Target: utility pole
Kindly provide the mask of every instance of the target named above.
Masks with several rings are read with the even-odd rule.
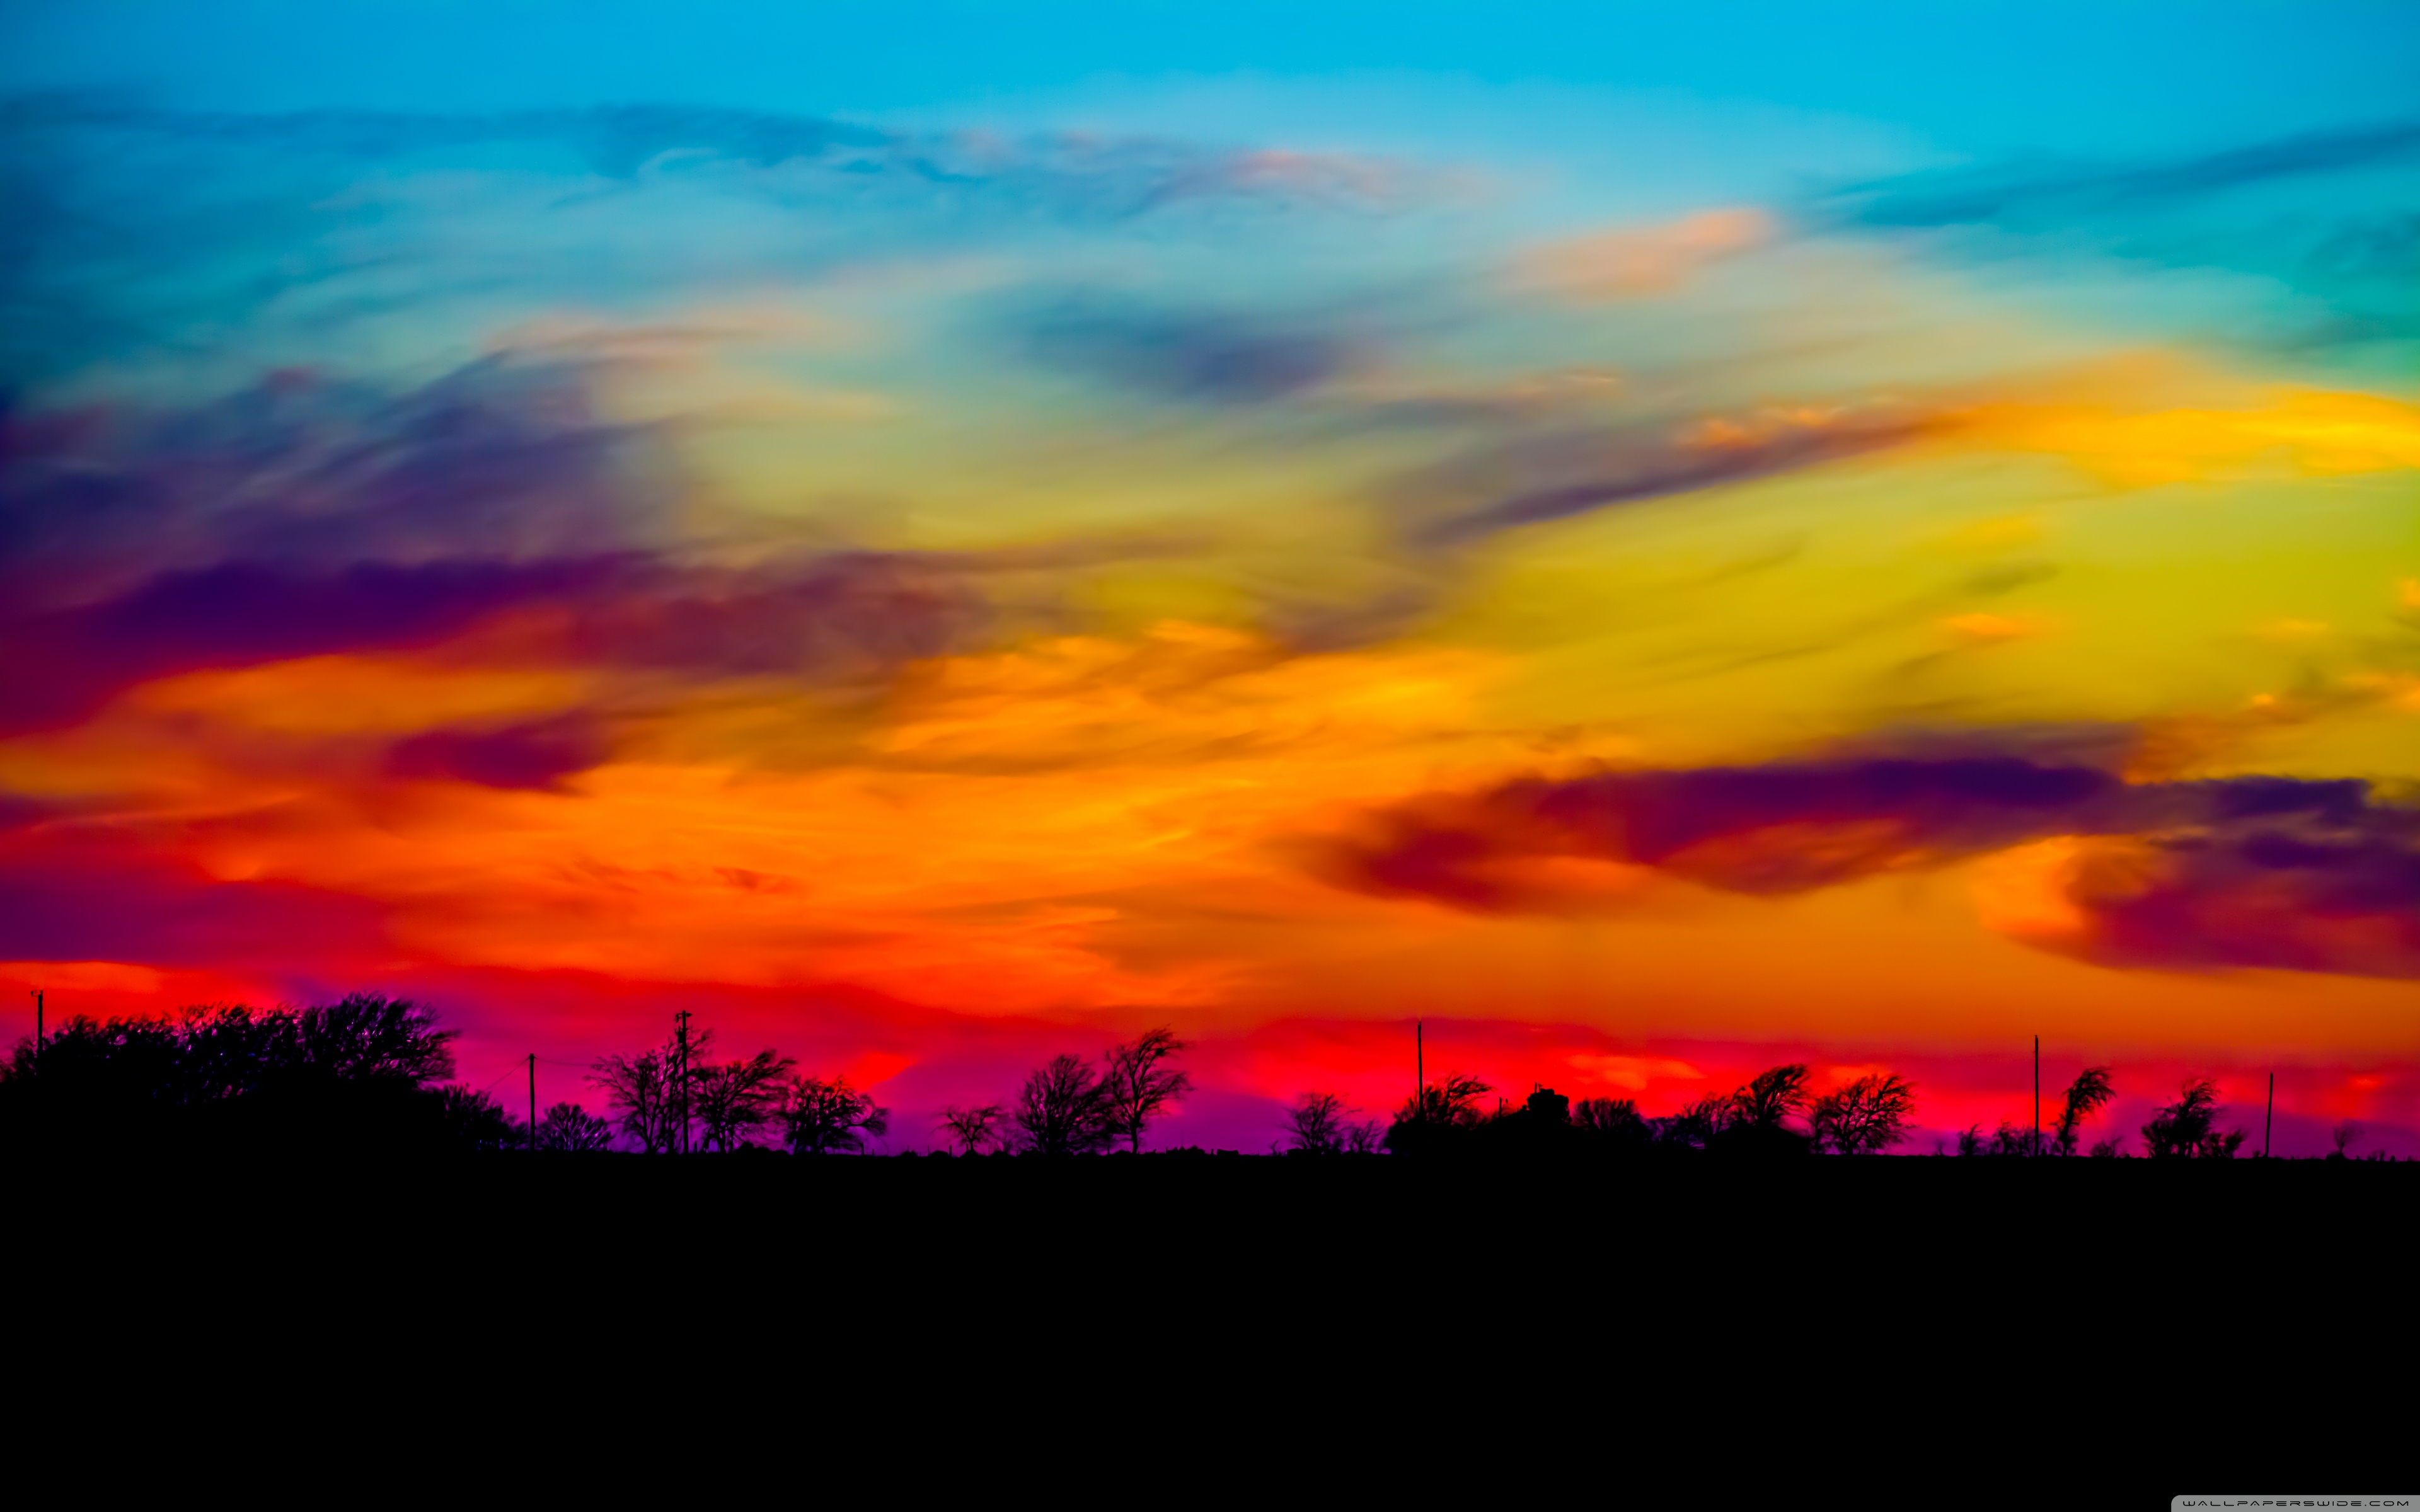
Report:
[[[2273,1128],[2274,1074],[2273,1070],[2269,1073],[2266,1109],[2264,1115],[2264,1134],[2263,1159],[2269,1159],[2271,1152],[2271,1139]]]
[[[688,1067],[690,1047],[689,1041],[689,1022],[693,1014],[685,1009],[675,1012],[677,1047],[675,1072],[679,1115],[676,1143],[678,1153],[689,1153],[690,1113]]]
[[[535,1072],[535,1057],[534,1051],[528,1055],[529,1082],[529,1150],[534,1153],[537,1150],[538,1127]]]
[[[1425,1099],[1424,1055],[1424,1026],[1421,1021],[1416,1021],[1416,1094],[1414,1103],[1414,1118],[1420,1121],[1426,1121],[1427,1110]]]
[[[2033,1130],[2032,1153],[2038,1155],[2041,1152],[2040,1136],[2040,1040],[2037,1034],[2034,1038],[2033,1063]]]

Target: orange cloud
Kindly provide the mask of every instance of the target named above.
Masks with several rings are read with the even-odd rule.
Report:
[[[1515,282],[1568,299],[1589,301],[1634,298],[1674,291],[1714,264],[1770,242],[1778,231],[1776,221],[1766,212],[1749,207],[1709,210],[1657,225],[1619,229],[1550,244],[1531,252],[1515,264]]]

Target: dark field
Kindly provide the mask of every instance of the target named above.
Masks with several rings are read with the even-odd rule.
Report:
[[[2420,1195],[2420,1165],[2349,1162],[1706,1158],[1538,1166],[1369,1157],[821,1158],[488,1155],[431,1163],[150,1159],[21,1163],[8,1181],[10,1281],[24,1304],[17,1354],[95,1411],[181,1399],[233,1360],[266,1371],[244,1390],[296,1406],[429,1396],[414,1411],[470,1413],[506,1438],[525,1410],[554,1433],[715,1383],[701,1434],[799,1433],[837,1452],[857,1424],[975,1421],[1014,1447],[1015,1464],[1113,1452],[1142,1426],[1221,1445],[1211,1473],[1277,1477],[1270,1456],[1342,1475],[1375,1444],[1432,1465],[1437,1494],[1504,1485],[1658,1488],[1652,1505],[1731,1505],[1752,1487],[1869,1486],[1876,1455],[1896,1460],[1877,1504],[2158,1507],[2182,1489],[2388,1472],[2404,1463],[2412,1336],[2405,1216]]]

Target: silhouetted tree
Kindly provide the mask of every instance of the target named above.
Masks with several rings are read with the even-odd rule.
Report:
[[[2353,1120],[2348,1119],[2339,1122],[2331,1130],[2332,1150],[2327,1159],[2337,1160],[2348,1160],[2350,1148],[2361,1132],[2361,1126]]]
[[[587,1113],[581,1104],[562,1101],[547,1108],[541,1117],[537,1132],[537,1144],[541,1150],[569,1152],[601,1151],[611,1148],[613,1128],[608,1120]]]
[[[1063,1053],[1030,1074],[1022,1088],[1012,1114],[1026,1148],[1047,1156],[1096,1152],[1108,1147],[1123,1132],[1118,1114],[1106,1098],[1103,1085],[1080,1057]]]
[[[39,1078],[31,1039],[19,1042],[0,1076],[0,1111],[17,1116],[40,1098],[40,1126],[55,1136],[111,1143],[223,1137],[340,1148],[374,1144],[440,1148],[452,1136],[442,1098],[427,1085],[453,1074],[452,1031],[439,1027],[433,1012],[410,1000],[358,993],[333,1004],[259,1011],[238,1004],[188,1008],[177,1015],[95,1020],[80,1014],[54,1027],[40,1054]]]
[[[1399,1109],[1384,1134],[1387,1148],[1400,1154],[1435,1153],[1461,1148],[1487,1117],[1480,1103],[1494,1088],[1476,1076],[1455,1072],[1421,1087]]]
[[[463,1149],[520,1149],[527,1146],[527,1131],[497,1100],[486,1092],[460,1086],[447,1086],[437,1091],[450,1144]]]
[[[1001,1128],[1005,1111],[999,1103],[966,1105],[951,1104],[944,1108],[938,1121],[947,1132],[963,1155],[972,1155],[987,1148],[998,1148],[1002,1138]]]
[[[1809,1113],[1809,1124],[1816,1149],[1850,1155],[1878,1153],[1904,1140],[1915,1105],[1914,1088],[1898,1074],[1878,1072],[1864,1076],[1813,1101]]]
[[[1811,1138],[1788,1126],[1790,1117],[1805,1113],[1812,1099],[1806,1086],[1809,1067],[1793,1063],[1768,1069],[1731,1094],[1724,1107],[1713,1113],[1714,1129],[1704,1139],[1702,1148],[1740,1154],[1790,1155],[1807,1153],[1813,1148]]]
[[[876,1105],[869,1095],[852,1088],[844,1074],[828,1080],[811,1076],[798,1078],[791,1086],[783,1116],[788,1148],[796,1154],[820,1154],[843,1151],[862,1152],[865,1135],[880,1136],[887,1132],[888,1110]]]
[[[1475,1076],[1455,1072],[1419,1088],[1414,1100],[1407,1100],[1397,1115],[1397,1121],[1441,1125],[1476,1126],[1485,1116],[1480,1101],[1493,1090],[1493,1087]]]
[[[1716,1137],[1731,1125],[1736,1114],[1736,1094],[1700,1098],[1685,1103],[1673,1114],[1651,1121],[1655,1145],[1667,1149],[1701,1149],[1710,1148]]]
[[[307,1068],[342,1080],[377,1080],[417,1086],[453,1075],[455,1064],[450,1045],[458,1031],[440,1028],[433,1011],[411,1000],[372,994],[352,994],[334,1004],[305,1008],[292,1019],[300,1063]]]
[[[1783,1128],[1787,1117],[1807,1111],[1811,1099],[1806,1086],[1810,1068],[1803,1064],[1788,1064],[1764,1071],[1732,1095],[1735,1125],[1760,1129]]]
[[[1287,1149],[1317,1154],[1341,1153],[1348,1150],[1354,1126],[1348,1117],[1348,1106],[1341,1094],[1329,1092],[1310,1092],[1300,1095],[1281,1117],[1280,1126]]]
[[[1623,1141],[1644,1143],[1652,1136],[1648,1122],[1640,1114],[1633,1098],[1612,1099],[1599,1097],[1585,1099],[1572,1105],[1570,1117],[1574,1126],[1592,1135]]]
[[[780,1118],[791,1089],[783,1083],[796,1062],[768,1048],[744,1059],[700,1065],[694,1073],[691,1106],[700,1129],[701,1144],[727,1152]]]
[[[2081,1124],[2115,1097],[2111,1071],[2106,1065],[2084,1069],[2066,1090],[2053,1135],[2053,1144],[2062,1157],[2073,1155],[2078,1143]]]
[[[678,1086],[676,1052],[670,1046],[661,1046],[634,1057],[608,1056],[594,1062],[589,1081],[605,1093],[621,1134],[649,1154],[676,1150],[680,1142],[681,1103]]]
[[[1107,1057],[1100,1081],[1100,1095],[1114,1137],[1126,1139],[1130,1150],[1138,1152],[1148,1122],[1192,1088],[1188,1075],[1173,1065],[1174,1057],[1189,1047],[1163,1026],[1114,1046]]]
[[[2007,1120],[2001,1120],[1982,1153],[1997,1157],[2029,1157],[2040,1153],[2043,1142],[2038,1132],[2029,1125],[2022,1125]]]
[[[2242,1130],[2219,1132],[2215,1122],[2223,1108],[2218,1102],[2214,1079],[2205,1076],[2186,1079],[2177,1101],[2161,1108],[2142,1130],[2148,1154],[2155,1158],[2231,1158],[2246,1137]]]
[[[2121,1158],[2127,1155],[2121,1137],[2115,1135],[2094,1142],[2087,1154],[2092,1158]]]

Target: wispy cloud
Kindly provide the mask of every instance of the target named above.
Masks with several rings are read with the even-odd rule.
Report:
[[[2082,213],[2136,213],[2228,191],[2420,159],[2420,123],[2398,122],[2348,131],[2310,133],[2164,162],[2123,165],[2009,163],[1938,171],[1841,190],[1833,202],[1839,211],[1869,225],[1907,228],[1990,224],[2040,224]]]
[[[2250,777],[2195,781],[2129,782],[2108,765],[2027,754],[1975,754],[1981,733],[1960,737],[1969,751],[1859,755],[1749,766],[1530,777],[1479,790],[1426,795],[1381,810],[1314,853],[1314,867],[1342,887],[1483,912],[1556,911],[1592,905],[1609,889],[1572,872],[1574,861],[1638,869],[1732,893],[1781,896],[2004,852],[2008,857],[1987,882],[1987,912],[2016,936],[2111,964],[2177,967],[2247,965],[2367,975],[2420,976],[2420,811],[2392,803],[2362,780]]]
[[[1366,345],[1339,330],[1250,315],[1117,305],[1092,298],[1049,305],[1024,320],[1023,346],[1040,363],[1083,373],[1121,391],[1171,400],[1224,405],[1249,405],[1289,398],[1324,387],[1351,373],[1367,359]]]

